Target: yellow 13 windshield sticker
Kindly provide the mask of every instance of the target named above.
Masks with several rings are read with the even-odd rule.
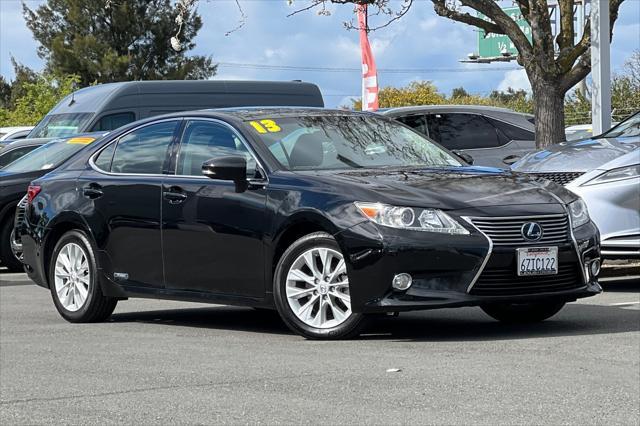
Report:
[[[281,129],[274,120],[266,119],[258,121],[252,121],[249,123],[257,132],[262,134],[269,133],[274,133],[282,131]]]

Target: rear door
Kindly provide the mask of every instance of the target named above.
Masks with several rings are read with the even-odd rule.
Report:
[[[175,142],[181,120],[166,120],[145,125],[129,132],[100,151],[92,161],[92,169],[83,173],[79,179],[79,190],[83,196],[91,201],[83,214],[89,222],[93,221],[91,228],[99,230],[95,236],[100,250],[101,262],[109,278],[125,286],[161,288],[163,284],[161,228],[161,203],[163,174],[168,166],[170,146]]]
[[[499,157],[502,158],[502,163],[506,166],[512,165],[526,154],[536,149],[535,146],[535,133],[526,129],[514,125],[501,120],[495,119],[491,117],[485,117],[497,130],[499,138],[503,141],[503,145],[498,148],[499,152]]]
[[[450,150],[465,152],[473,157],[475,165],[504,168],[508,166],[501,162],[505,154],[497,149],[507,143],[500,139],[496,128],[482,116],[477,114],[455,113],[437,113],[427,115],[427,120],[430,137]]]
[[[163,237],[165,280],[167,289],[203,292],[263,299],[265,293],[264,268],[264,236],[268,231],[266,220],[266,181],[262,180],[243,191],[236,190],[236,185],[230,181],[213,180],[202,175],[202,164],[212,158],[229,155],[241,155],[247,159],[247,177],[255,177],[258,166],[254,155],[238,132],[225,122],[211,119],[196,119],[188,121],[185,125],[176,161],[175,174],[166,178],[163,187]]]

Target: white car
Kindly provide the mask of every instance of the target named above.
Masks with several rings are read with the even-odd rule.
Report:
[[[10,140],[21,139],[25,138],[33,128],[33,126],[23,126],[19,127],[0,127],[0,141]]]
[[[593,135],[592,124],[581,124],[569,126],[565,128],[565,136],[567,141],[579,140],[584,139],[591,138]],[[617,126],[618,122],[612,122],[611,127]]]

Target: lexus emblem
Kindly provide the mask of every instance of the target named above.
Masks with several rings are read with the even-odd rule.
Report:
[[[528,222],[523,225],[521,229],[521,233],[524,239],[528,241],[538,241],[542,238],[543,232],[542,228],[540,224],[535,222]]]

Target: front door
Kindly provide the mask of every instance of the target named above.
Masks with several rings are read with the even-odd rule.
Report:
[[[79,179],[78,186],[81,195],[91,200],[90,211],[83,213],[87,220],[95,222],[90,228],[99,230],[95,235],[99,250],[100,265],[107,277],[124,286],[161,288],[163,284],[161,232],[161,202],[163,171],[168,163],[170,146],[176,135],[180,121],[174,120],[144,126],[124,135],[103,149],[94,160],[94,169],[84,172]]]
[[[202,175],[202,164],[212,158],[229,155],[243,155],[247,160],[249,177],[254,177],[258,165],[240,135],[225,123],[215,120],[193,120],[186,123],[176,161],[175,175],[166,177],[163,187],[163,239],[166,288],[171,289],[206,292],[260,298],[264,297],[265,285],[263,237],[267,231],[265,220],[266,194],[265,185],[253,185],[241,192],[236,192],[236,185],[230,181],[213,180]]]

